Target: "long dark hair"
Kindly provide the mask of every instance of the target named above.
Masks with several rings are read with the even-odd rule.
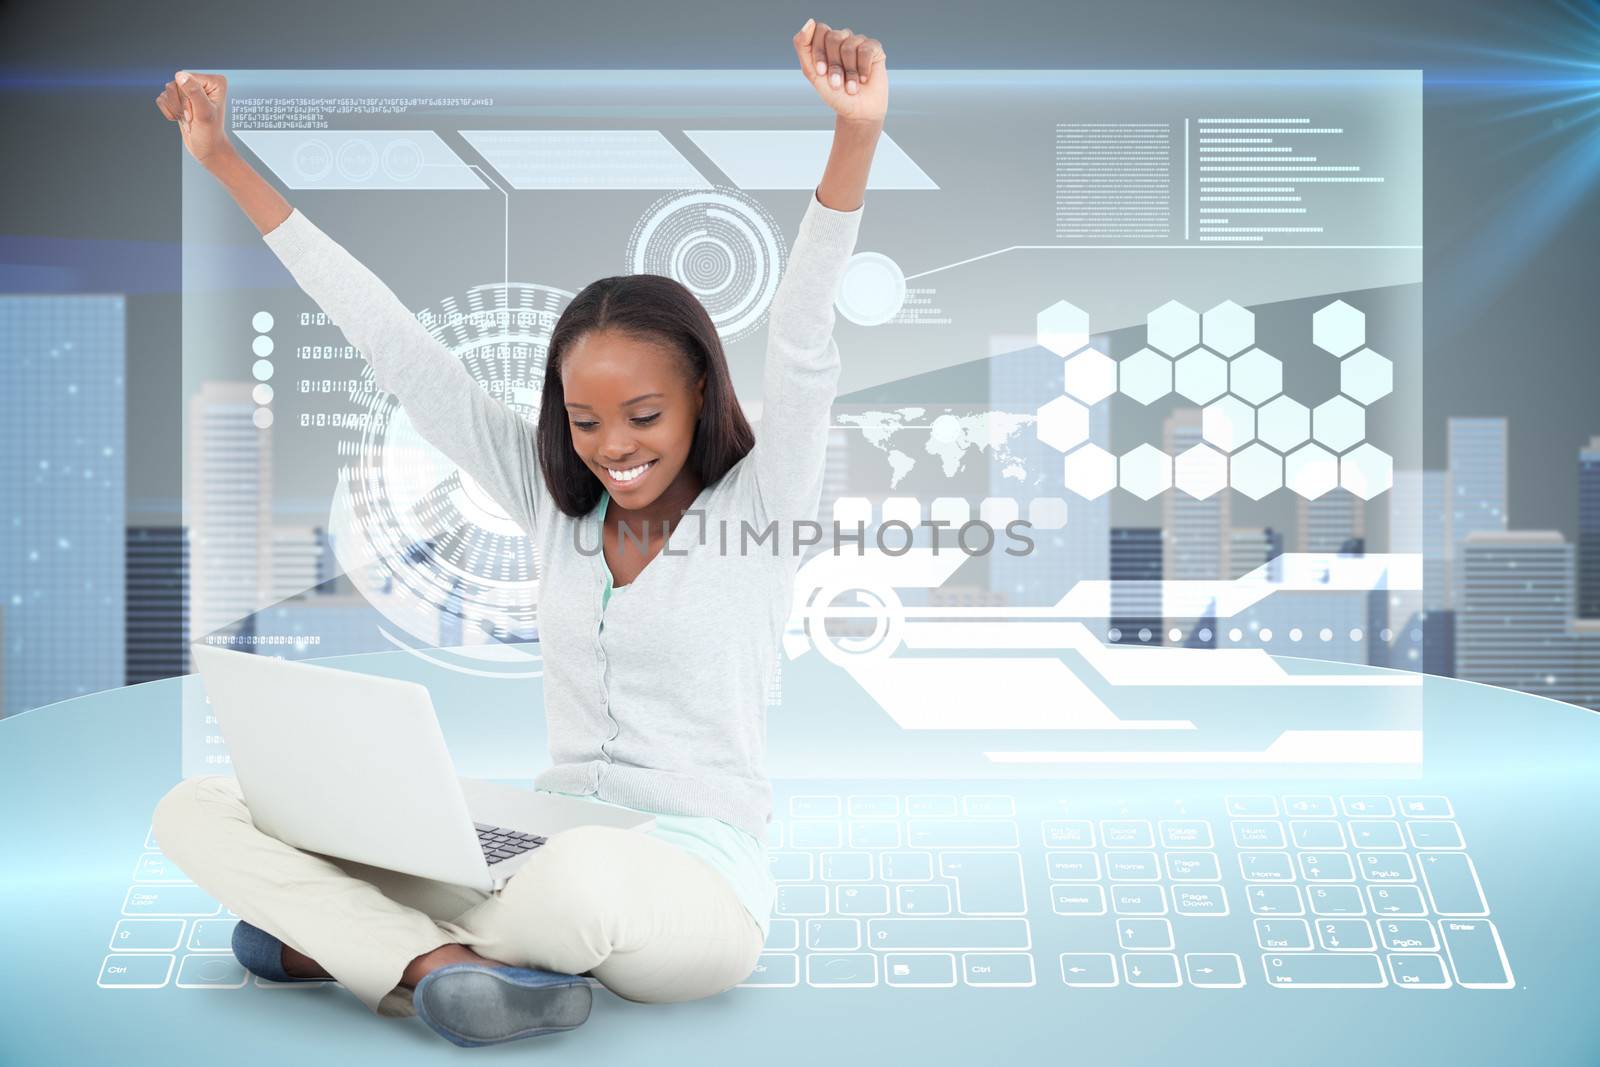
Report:
[[[536,441],[540,469],[559,509],[574,517],[585,515],[598,505],[603,488],[599,478],[577,457],[570,432],[561,377],[562,361],[579,339],[596,330],[611,330],[673,351],[690,387],[705,374],[703,405],[687,461],[706,487],[712,485],[753,449],[755,436],[737,401],[719,334],[704,306],[687,287],[667,276],[643,273],[600,278],[580,291],[557,319],[548,347]]]

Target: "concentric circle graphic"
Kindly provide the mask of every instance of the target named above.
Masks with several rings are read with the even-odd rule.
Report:
[[[630,272],[664,275],[680,282],[701,300],[725,342],[732,342],[755,330],[773,299],[788,255],[778,225],[760,204],[734,189],[676,191],[653,204],[636,226],[628,245],[627,255]]]
[[[336,556],[347,575],[370,575],[386,595],[370,598],[402,633],[426,642],[437,635],[458,630],[464,644],[484,643],[472,637],[481,634],[500,641],[532,638],[537,627],[539,561],[535,543],[478,484],[423,438],[396,396],[378,389],[371,366],[366,364],[356,400],[363,414],[341,445],[340,489],[330,521]],[[467,289],[463,300],[449,298],[419,314],[419,321],[439,343],[440,360],[456,359],[483,388],[522,418],[530,435],[535,432],[550,334],[573,293],[541,284],[496,284]]]

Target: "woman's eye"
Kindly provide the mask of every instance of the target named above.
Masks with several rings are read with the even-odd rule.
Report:
[[[588,422],[574,422],[573,424],[576,428],[586,430],[592,429],[596,423]]]
[[[648,416],[635,418],[633,421],[637,424],[642,425],[648,425],[659,419],[659,412]]]

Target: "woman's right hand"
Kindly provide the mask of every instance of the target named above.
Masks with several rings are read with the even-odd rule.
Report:
[[[224,75],[178,71],[174,81],[167,82],[164,92],[156,98],[157,105],[167,119],[178,124],[185,148],[201,165],[208,165],[234,149],[225,130],[227,83]]]

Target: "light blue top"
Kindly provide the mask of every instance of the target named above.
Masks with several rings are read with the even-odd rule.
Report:
[[[766,843],[720,819],[708,816],[686,816],[652,811],[648,809],[602,801],[592,795],[581,795],[552,790],[539,790],[648,813],[656,817],[654,835],[696,855],[727,877],[746,908],[759,925],[764,939],[769,934],[771,914],[775,903],[776,889],[771,873]],[[603,611],[612,598],[627,587],[615,588],[610,570],[606,565],[600,628],[604,628]],[[598,518],[603,522],[609,501],[609,492],[603,489]]]

